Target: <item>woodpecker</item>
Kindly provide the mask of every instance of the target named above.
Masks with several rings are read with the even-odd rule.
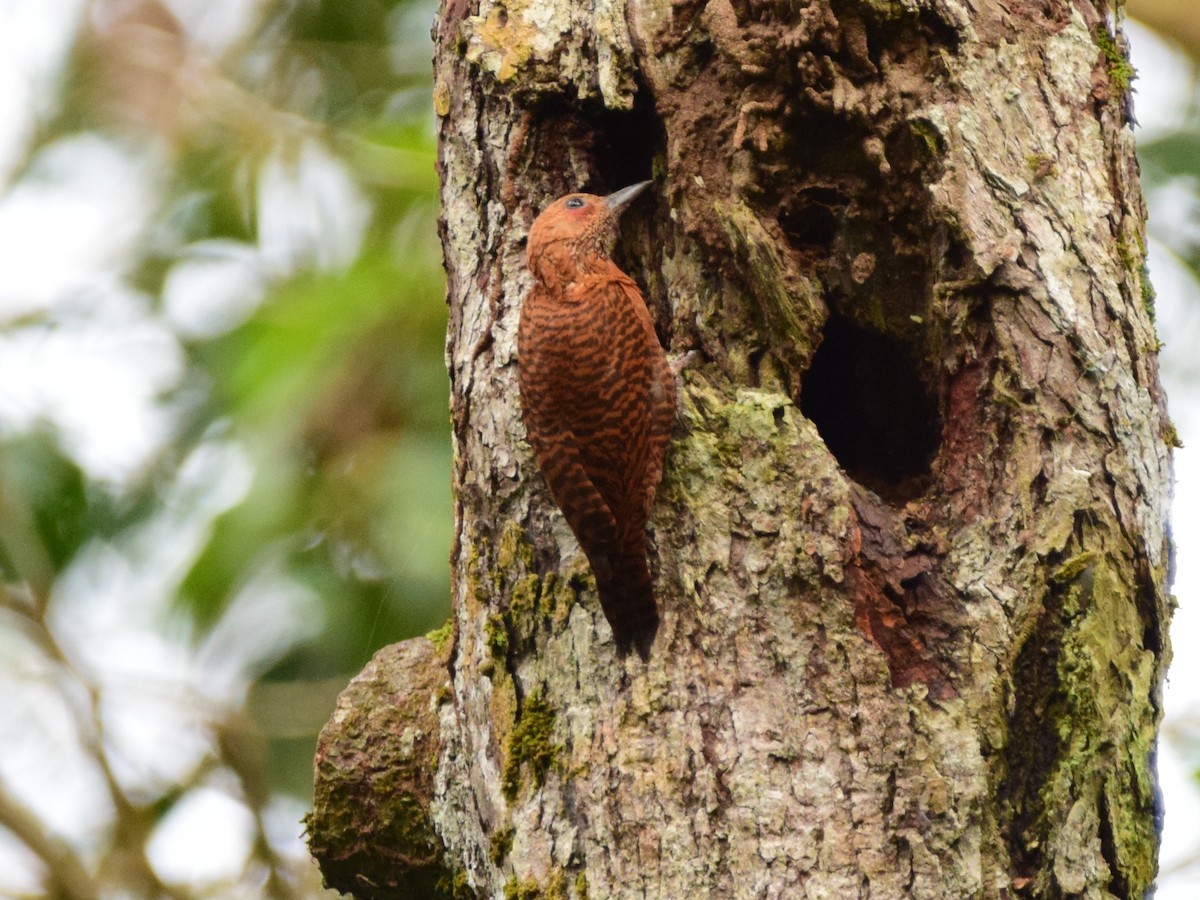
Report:
[[[597,583],[600,604],[622,655],[633,646],[646,660],[659,623],[647,561],[646,529],[676,413],[675,379],[639,288],[610,258],[621,213],[651,182],[645,181],[604,196],[573,192],[554,201],[533,221],[527,241],[527,262],[534,284],[521,309],[518,337],[518,375],[524,423],[540,471],[554,499],[588,559]]]

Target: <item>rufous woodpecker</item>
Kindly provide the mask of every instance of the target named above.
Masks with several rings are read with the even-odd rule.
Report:
[[[521,310],[518,338],[519,387],[524,421],[540,472],[589,561],[597,583],[600,603],[622,655],[633,645],[646,660],[659,623],[647,561],[646,529],[675,417],[676,397],[675,379],[639,288],[610,258],[620,214],[651,183],[647,180],[604,197],[576,192],[555,200],[535,220],[528,235],[527,260],[534,284]]]

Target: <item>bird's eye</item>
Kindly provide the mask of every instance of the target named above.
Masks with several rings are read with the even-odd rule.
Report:
[[[565,206],[569,209],[577,209],[582,207],[585,205],[585,201],[581,198],[577,197],[572,197],[566,201]]]

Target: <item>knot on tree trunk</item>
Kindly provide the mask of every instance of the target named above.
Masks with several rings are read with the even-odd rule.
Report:
[[[382,648],[339,697],[334,715],[322,730],[315,759],[315,791],[313,811],[307,821],[310,849],[320,864],[328,886],[366,900],[465,897],[461,876],[456,890],[454,873],[446,867],[443,845],[434,828],[431,811],[435,775],[443,744],[437,708],[449,695],[448,633],[437,643],[425,636]]]

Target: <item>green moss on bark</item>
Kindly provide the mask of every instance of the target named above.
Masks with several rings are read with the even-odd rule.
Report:
[[[1096,43],[1105,61],[1110,80],[1119,93],[1123,95],[1128,92],[1133,81],[1136,77],[1136,70],[1123,53],[1115,38],[1110,34],[1105,25],[1100,25],[1095,32]]]
[[[567,886],[566,875],[560,870],[556,870],[544,888],[531,880],[518,880],[515,876],[509,879],[504,888],[504,900],[568,900],[569,896]]]
[[[540,887],[533,881],[521,881],[514,876],[504,885],[504,900],[544,900],[544,896]]]
[[[561,748],[553,742],[553,733],[556,717],[554,710],[540,693],[534,693],[527,698],[522,706],[520,716],[513,728],[506,745],[502,784],[505,796],[511,801],[516,799],[522,786],[521,776],[523,771],[528,773],[535,787],[541,787],[550,766],[559,754]]]
[[[1000,792],[1009,820],[1010,842],[1017,851],[1014,868],[1018,878],[1031,875],[1026,894],[1031,897],[1082,893],[1089,885],[1100,883],[1119,896],[1142,896],[1153,882],[1156,845],[1152,764],[1156,719],[1149,706],[1129,708],[1129,697],[1151,697],[1155,666],[1153,651],[1141,646],[1142,623],[1131,588],[1119,577],[1120,566],[1100,551],[1088,550],[1069,557],[1049,574],[1044,613],[1029,635],[1014,665],[1015,709],[1010,724],[1008,767]]]
[[[515,830],[509,825],[496,830],[491,836],[489,844],[489,857],[494,865],[501,865],[511,850]]]
[[[426,636],[433,644],[436,652],[440,654],[445,653],[448,649],[449,643],[453,636],[454,625],[452,619],[448,619],[443,625],[427,633]]]

